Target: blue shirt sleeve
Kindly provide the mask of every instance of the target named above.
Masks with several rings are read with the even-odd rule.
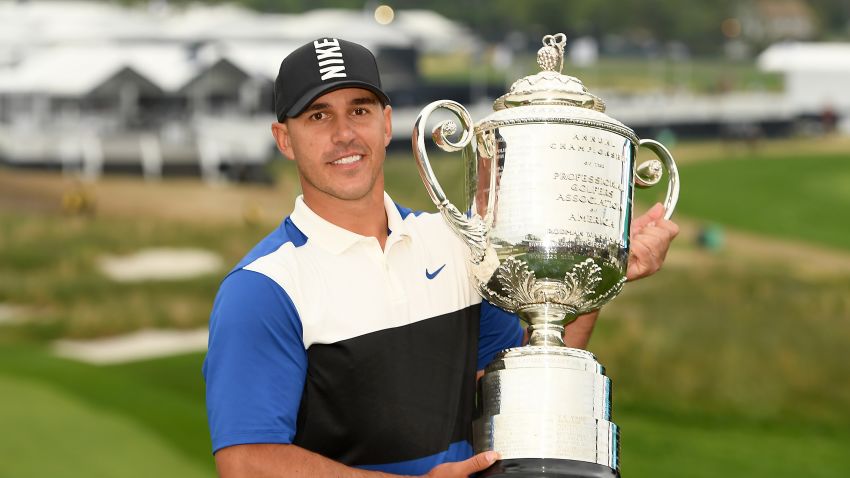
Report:
[[[496,354],[504,349],[522,345],[523,332],[519,318],[514,314],[505,311],[483,300],[481,304],[477,369],[482,370],[491,362]]]
[[[236,270],[223,281],[216,298],[211,315],[208,351],[203,367],[203,372],[206,383],[206,401],[213,453],[227,446],[255,443],[291,443],[295,434],[297,416],[305,379],[307,362],[300,319],[292,301],[283,289],[271,279],[254,271]]]

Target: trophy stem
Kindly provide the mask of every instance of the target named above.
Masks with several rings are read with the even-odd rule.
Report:
[[[564,328],[562,324],[567,314],[571,312],[574,316],[575,311],[568,307],[561,304],[547,303],[535,304],[524,308],[517,311],[517,314],[530,325],[531,334],[529,341],[529,346],[566,347],[563,340]]]
[[[529,346],[565,347],[566,347],[565,343],[563,340],[564,327],[556,324],[548,323],[547,324],[533,325],[530,327],[531,331],[531,335],[529,341]]]

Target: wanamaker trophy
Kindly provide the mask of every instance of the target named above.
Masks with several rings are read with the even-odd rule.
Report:
[[[611,382],[591,352],[566,347],[562,338],[565,325],[581,314],[595,310],[617,296],[626,281],[634,187],[655,186],[667,171],[666,218],[670,217],[678,200],[679,180],[676,165],[668,150],[656,141],[638,138],[632,129],[605,114],[605,103],[587,90],[579,79],[561,74],[566,36],[558,34],[545,36],[537,60],[542,72],[516,80],[508,93],[495,100],[492,114],[473,125],[469,112],[460,104],[449,100],[435,101],[423,109],[415,123],[412,140],[418,168],[429,194],[449,225],[471,249],[471,270],[481,295],[493,304],[518,315],[532,330],[528,345],[504,350],[487,366],[479,384],[472,443],[476,452],[496,450],[502,457],[481,476],[619,477],[619,429],[611,420]],[[466,164],[465,211],[458,210],[446,197],[429,163],[425,141],[428,136],[445,152],[462,151]],[[429,116],[438,109],[448,110],[458,119],[439,122],[428,135],[425,130]],[[636,167],[636,155],[641,146],[658,156]]]

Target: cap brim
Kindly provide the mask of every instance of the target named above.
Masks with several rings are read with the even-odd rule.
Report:
[[[294,103],[285,116],[291,118],[300,115],[316,98],[332,91],[344,88],[357,88],[369,90],[375,94],[386,104],[390,103],[389,97],[379,88],[374,85],[358,80],[351,80],[336,82],[331,84],[321,85],[311,89],[304,93],[299,100]]]

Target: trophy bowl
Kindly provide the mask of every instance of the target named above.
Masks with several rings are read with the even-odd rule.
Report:
[[[458,103],[443,99],[425,107],[417,119],[412,136],[414,155],[427,191],[449,225],[470,248],[470,273],[483,298],[518,316],[530,326],[529,345],[500,352],[479,382],[477,417],[473,425],[473,444],[476,451],[497,450],[502,458],[484,476],[619,476],[619,430],[611,419],[611,383],[591,352],[566,347],[563,340],[564,325],[583,313],[597,309],[618,295],[626,281],[634,187],[654,187],[667,171],[666,219],[672,215],[679,193],[678,171],[671,155],[660,142],[638,138],[632,129],[605,114],[605,102],[587,91],[579,79],[562,74],[565,35],[546,35],[537,58],[542,71],[517,80],[506,94],[494,101],[494,112],[474,125],[468,111]],[[445,152],[461,151],[466,163],[465,211],[458,210],[446,197],[429,163],[425,142],[427,136]],[[448,110],[458,119],[439,122],[428,135],[425,126],[433,111]],[[636,167],[636,156],[641,146],[658,156]]]

